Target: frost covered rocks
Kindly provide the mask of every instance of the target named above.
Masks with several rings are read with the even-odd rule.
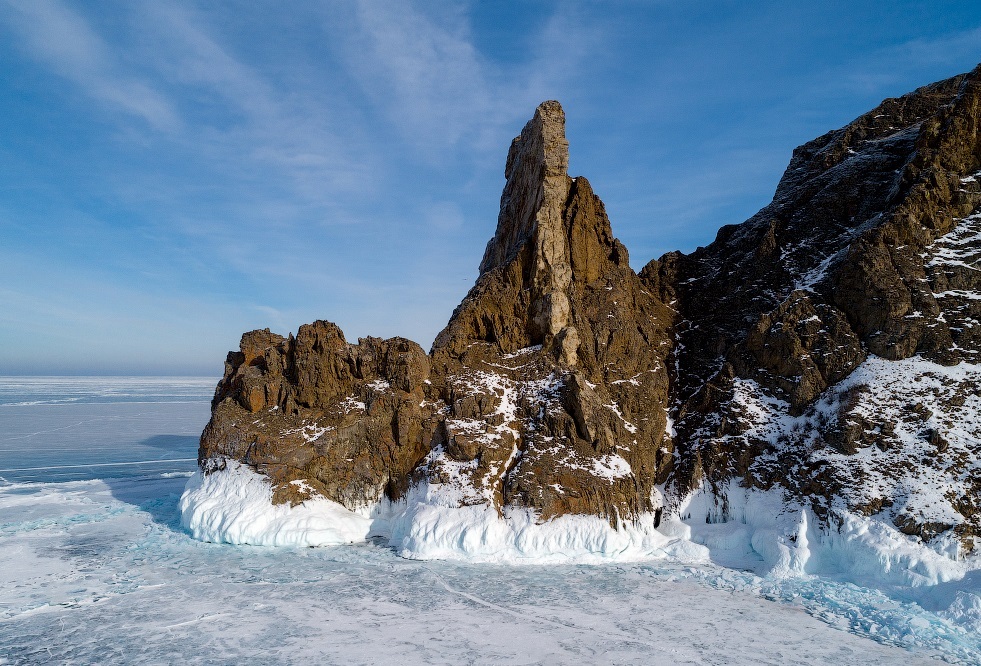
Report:
[[[186,525],[202,538],[241,541],[249,531],[208,503],[248,485],[248,503],[278,508],[261,519],[271,525],[316,525],[317,538],[384,536],[410,557],[540,558],[550,549],[617,558],[673,554],[697,560],[713,549],[736,548],[774,570],[805,573],[838,561],[872,561],[877,556],[841,556],[859,542],[867,552],[903,541],[952,561],[973,550],[981,523],[981,422],[978,389],[981,373],[981,70],[890,99],[847,126],[796,149],[772,203],[744,224],[723,227],[714,243],[689,255],[671,252],[635,274],[599,200],[584,177],[569,178],[563,109],[545,101],[509,148],[498,226],[485,251],[478,279],[427,354],[411,340],[364,338],[351,345],[335,325],[320,320],[285,338],[265,330],[245,334],[240,351],[229,354],[200,450],[201,469],[182,506]],[[319,502],[344,519],[335,531],[296,517]],[[238,485],[207,480],[216,474],[249,480]]]

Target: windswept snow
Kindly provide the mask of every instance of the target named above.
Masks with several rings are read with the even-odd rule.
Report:
[[[932,256],[926,266],[960,266],[977,270],[977,248],[981,242],[981,212],[959,220],[953,230],[947,234],[937,239],[935,243],[927,249],[925,256]]]
[[[623,415],[619,407],[614,401],[605,406],[615,414],[623,424],[625,429],[632,433],[636,433],[637,429],[636,425],[626,419]]]

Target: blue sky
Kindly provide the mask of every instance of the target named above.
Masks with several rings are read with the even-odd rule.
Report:
[[[0,374],[220,374],[225,354],[246,329],[269,327],[283,334],[319,317],[336,321],[351,340],[366,335],[411,337],[427,347],[473,282],[484,245],[495,229],[506,148],[542,99],[559,99],[566,109],[573,175],[588,176],[637,268],[670,249],[689,251],[712,240],[719,225],[742,221],[768,202],[794,147],[847,122],[885,98],[973,68],[981,59],[981,2],[960,2],[513,2],[171,2],[0,0],[0,349]]]

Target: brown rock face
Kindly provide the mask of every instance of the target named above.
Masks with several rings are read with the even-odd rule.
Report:
[[[256,466],[275,482],[279,498],[295,502],[305,500],[305,487],[352,508],[376,501],[384,494],[397,499],[413,480],[423,478],[459,503],[532,507],[544,518],[582,512],[622,520],[659,506],[653,485],[666,480],[673,446],[665,434],[668,381],[666,359],[673,313],[645,290],[629,265],[626,249],[614,238],[603,205],[584,178],[570,179],[564,113],[558,102],[544,102],[510,148],[497,232],[487,247],[477,282],[427,355],[409,340],[364,339],[351,346],[337,327],[324,321],[300,328],[295,340],[258,330],[243,336],[241,352],[230,354],[214,403],[214,415],[202,439],[201,462],[228,456]]]
[[[264,330],[244,334],[240,352],[229,353],[224,376],[214,397],[212,418],[203,434],[198,460],[205,467],[224,456],[253,465],[273,479],[278,499],[296,503],[308,498],[310,489],[352,508],[375,503],[385,491],[394,496],[404,489],[410,472],[427,453],[438,423],[436,404],[427,400],[429,359],[417,344],[401,338],[386,340],[365,337],[357,345],[347,344],[339,328],[328,322],[320,321],[300,327],[296,337],[284,338]]]
[[[243,336],[240,352],[230,353],[201,445],[200,462],[207,471],[229,457],[250,464],[274,481],[276,501],[300,502],[315,492],[352,508],[403,495],[413,484],[425,484],[443,504],[532,508],[542,520],[573,512],[603,516],[615,523],[675,503],[700,485],[719,490],[732,477],[759,488],[780,488],[830,521],[837,511],[885,514],[902,531],[928,538],[952,529],[969,549],[981,526],[981,365],[981,82],[981,68],[886,102],[853,122],[797,149],[770,205],[743,224],[723,227],[714,243],[687,256],[675,252],[649,263],[638,276],[629,266],[627,251],[613,235],[604,207],[585,178],[569,178],[564,112],[558,102],[544,102],[509,148],[497,231],[486,247],[478,279],[428,353],[409,340],[367,338],[350,345],[336,326],[323,321],[301,327],[294,339],[256,330]]]

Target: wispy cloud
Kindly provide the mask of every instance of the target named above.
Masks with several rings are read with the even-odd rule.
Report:
[[[187,139],[228,172],[248,179],[250,173],[288,187],[292,200],[328,208],[340,192],[364,192],[373,159],[364,157],[357,133],[344,132],[332,115],[329,101],[311,92],[315,87],[292,90],[256,71],[219,41],[204,15],[172,6],[148,6],[144,11],[145,24],[154,26],[153,51],[145,53],[145,58],[164,79],[184,89],[186,99],[202,98],[217,110],[197,114],[197,131]],[[188,94],[189,89],[202,91],[199,95]]]
[[[72,317],[97,339],[115,326],[129,338],[175,335],[163,326],[153,327],[170,305],[162,293],[182,294],[192,330],[229,329],[269,325],[284,331],[312,318],[331,317],[352,334],[405,334],[427,344],[471,284],[479,254],[494,225],[500,182],[480,174],[500,174],[507,143],[540,100],[561,93],[588,54],[590,28],[567,19],[547,19],[527,36],[528,52],[511,64],[494,61],[476,47],[468,3],[451,1],[438,7],[416,3],[297,4],[288,15],[273,3],[256,5],[241,24],[228,20],[228,10],[201,3],[119,3],[111,6],[43,0],[0,0],[0,14],[12,27],[20,52],[69,84],[74,95],[97,102],[84,109],[88,144],[107,143],[88,170],[86,191],[79,197],[55,165],[46,184],[70,194],[46,211],[52,239],[62,238],[57,225],[69,226],[73,207],[98,202],[89,212],[105,258],[80,257],[65,242],[57,260],[45,262],[53,280],[20,291],[18,328],[32,318],[48,322],[53,340]],[[73,300],[42,298],[56,283],[85,284]],[[287,25],[304,47],[288,40],[272,45]],[[114,294],[112,308],[98,294]],[[112,315],[119,306],[134,316]]]
[[[91,28],[85,19],[55,0],[2,0],[7,14],[26,47],[34,57],[62,76],[74,82],[88,95],[119,110],[140,118],[157,130],[174,130],[180,126],[180,119],[171,101],[148,83],[128,74],[114,56],[111,49]]]
[[[589,26],[569,4],[555,11],[539,31],[528,37],[520,62],[506,66],[487,57],[475,45],[467,16],[468,2],[441,2],[438,13],[415,2],[381,3],[360,0],[343,8],[334,7],[325,20],[325,28],[349,74],[386,122],[398,130],[401,140],[429,159],[445,159],[447,151],[460,147],[480,153],[489,148],[499,148],[502,132],[527,116],[536,104],[565,90],[570,93],[578,68],[598,45],[596,24]]]
[[[352,78],[391,124],[398,129],[404,139],[417,146],[431,146],[438,150],[454,145],[478,122],[486,119],[495,97],[488,75],[488,67],[468,38],[466,25],[459,22],[438,22],[408,2],[400,3],[379,3],[360,1],[343,9],[337,7],[327,16],[325,30],[338,45],[341,57]]]

